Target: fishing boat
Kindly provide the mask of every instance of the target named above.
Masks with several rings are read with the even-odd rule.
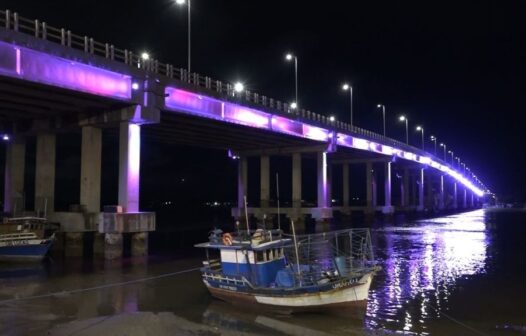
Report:
[[[233,304],[244,305],[248,304],[288,313],[307,311],[319,311],[366,306],[369,288],[375,272],[379,269],[374,260],[370,233],[368,229],[351,229],[305,235],[286,235],[280,230],[269,230],[259,229],[254,232],[238,230],[234,233],[225,233],[217,229],[210,233],[208,241],[194,246],[206,249],[206,258],[203,262],[202,279],[212,296]]]
[[[10,260],[14,261],[25,260],[29,260],[36,261],[41,260],[45,257],[55,240],[55,232],[58,228],[58,224],[49,223],[45,218],[33,217],[19,217],[15,218],[6,219],[4,223],[0,224],[0,260]]]

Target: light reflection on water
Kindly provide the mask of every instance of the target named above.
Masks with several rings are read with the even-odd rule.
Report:
[[[483,212],[477,211],[464,214],[416,222],[404,227],[387,227],[377,231],[377,255],[384,269],[378,275],[370,292],[365,324],[367,328],[413,331],[426,334],[426,320],[439,318],[442,307],[446,304],[457,279],[466,276],[485,273],[488,241]]]

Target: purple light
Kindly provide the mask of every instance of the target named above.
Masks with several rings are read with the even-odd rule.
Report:
[[[191,113],[216,118],[223,118],[223,105],[224,103],[216,99],[211,98],[194,93],[170,87],[166,87],[165,92],[166,97],[165,100],[165,107],[171,110],[180,110]]]
[[[267,113],[261,112],[253,109],[247,108],[234,104],[224,103],[224,120],[232,122],[254,127],[261,128],[269,129],[269,123],[271,115]]]
[[[319,141],[327,141],[329,137],[329,133],[328,130],[321,128],[305,124],[303,124],[303,136],[306,138]]]
[[[357,138],[353,137],[352,141],[353,147],[354,148],[365,150],[370,150],[369,143],[367,140]]]
[[[140,148],[141,144],[140,133],[140,125],[134,124],[130,124],[128,127],[128,173],[127,177],[128,185],[128,197],[127,212],[139,212],[139,190],[140,168]]]
[[[132,89],[134,90],[138,90],[139,88],[139,84],[135,82],[133,83],[132,84]]]
[[[10,139],[9,135],[5,134],[4,134],[2,138],[5,142],[6,141],[10,140]]]
[[[283,133],[299,136],[303,136],[303,127],[301,122],[294,121],[283,117],[276,116],[272,116],[271,124],[272,126],[272,130]]]

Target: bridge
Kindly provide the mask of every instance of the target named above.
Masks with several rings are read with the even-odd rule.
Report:
[[[472,173],[422,150],[388,137],[303,109],[295,109],[286,103],[248,90],[237,92],[233,85],[150,59],[141,58],[139,54],[50,26],[45,22],[27,19],[7,10],[0,12],[0,116],[6,142],[4,212],[15,215],[29,211],[61,222],[68,254],[74,255],[82,252],[82,234],[89,231],[98,231],[95,250],[111,259],[122,255],[122,232],[133,232],[132,251],[136,256],[147,253],[148,232],[155,230],[155,214],[139,211],[139,190],[141,137],[146,136],[166,143],[220,149],[238,161],[238,205],[231,210],[234,217],[243,217],[247,192],[248,157],[260,157],[260,199],[248,201],[259,206],[248,207],[246,212],[259,218],[277,213],[278,209],[270,197],[270,156],[289,156],[292,163],[292,180],[281,183],[292,183],[292,204],[278,210],[300,224],[309,215],[323,226],[337,211],[348,215],[352,212],[392,214],[396,211],[417,211],[471,208],[480,206],[487,189]],[[75,211],[59,212],[54,210],[56,134],[68,131],[82,131],[80,197],[81,207]],[[102,129],[116,129],[119,134],[119,154],[118,211],[101,211],[101,163]],[[36,136],[35,209],[25,209],[24,182],[26,140]],[[306,160],[314,160],[316,164],[317,203],[311,207],[302,202],[302,163]],[[332,206],[332,169],[341,169],[343,189],[341,206]],[[361,165],[365,171],[364,186],[351,186],[349,182],[350,166]],[[350,188],[366,188],[366,204],[359,206],[350,204]],[[393,185],[397,185],[398,203],[393,202]],[[378,185],[383,185],[383,199],[380,204]]]

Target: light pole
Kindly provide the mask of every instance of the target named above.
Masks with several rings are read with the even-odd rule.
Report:
[[[403,122],[404,121],[405,121],[406,131],[406,144],[409,144],[408,126],[408,118],[404,115],[403,115],[399,117],[399,120]]]
[[[416,131],[420,131],[421,132],[422,146],[422,150],[425,150],[424,132],[424,128],[421,126],[417,126],[416,129]]]
[[[454,152],[450,150],[449,149],[448,153],[451,154],[451,162],[453,166],[454,163]]]
[[[298,97],[298,60],[296,56],[290,53],[287,53],[285,57],[287,61],[291,61],[294,60],[295,78],[295,100],[291,105],[292,108],[294,109],[298,107],[299,106]]]
[[[239,93],[243,92],[245,88],[244,89],[244,84],[240,82],[236,82],[234,85],[234,96],[235,94],[235,93]]]
[[[446,146],[447,148],[446,144],[442,143],[440,143],[440,147],[443,147],[443,153],[444,161],[446,161]]]
[[[455,160],[457,160],[457,166],[460,170],[460,158],[459,157],[455,157]]]
[[[431,141],[434,142],[434,153],[436,157],[437,154],[437,138],[435,136],[431,135],[430,138]]]
[[[187,13],[188,18],[187,20],[188,22],[187,35],[188,33],[187,42],[188,43],[187,50],[188,57],[187,61],[188,65],[187,66],[187,70],[190,75],[191,71],[191,0],[176,0],[176,4],[180,5],[184,5],[187,1],[187,5],[188,15]]]
[[[353,126],[353,89],[352,85],[346,83],[342,85],[342,89],[345,91],[347,91],[347,89],[350,93],[350,125]]]
[[[382,108],[383,124],[383,132],[384,138],[386,135],[386,128],[385,111],[385,105],[383,104],[379,104],[378,103],[377,108]]]

